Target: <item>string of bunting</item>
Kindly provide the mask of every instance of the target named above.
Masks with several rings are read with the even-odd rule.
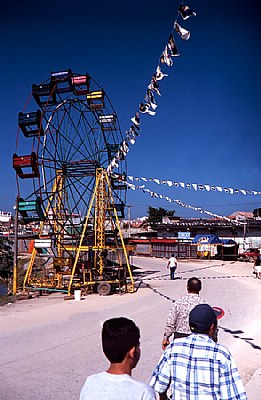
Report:
[[[233,224],[237,225],[244,224],[244,223],[240,221],[232,220],[229,218],[225,216],[219,215],[206,210],[200,207],[196,207],[185,203],[178,199],[173,199],[168,196],[163,195],[155,192],[145,187],[145,185],[136,185],[126,182],[126,185],[129,187],[133,190],[142,190],[144,193],[148,193],[151,197],[156,198],[164,199],[170,203],[175,203],[182,207],[186,208],[191,209],[198,212],[203,213],[216,218],[225,220]]]
[[[163,180],[156,178],[137,177],[131,176],[127,176],[128,180],[132,182],[136,181],[137,182],[143,181],[146,182],[153,182],[159,185],[166,185],[170,187],[187,189],[191,190],[191,189],[203,191],[207,191],[220,192],[226,193],[232,195],[236,194],[237,195],[241,194],[244,195],[261,195],[261,191],[252,190],[244,189],[234,189],[236,188],[218,186],[206,184],[190,183],[181,182],[169,180]]]
[[[156,116],[157,103],[154,95],[161,96],[160,88],[159,82],[169,75],[162,71],[162,65],[168,67],[172,67],[174,63],[172,58],[180,56],[180,54],[177,48],[174,35],[178,35],[183,40],[187,41],[190,37],[190,32],[180,25],[179,20],[181,19],[184,21],[193,16],[197,16],[195,12],[191,10],[188,6],[181,2],[179,6],[176,18],[174,21],[172,29],[164,49],[159,58],[159,61],[156,70],[153,74],[150,82],[147,88],[144,99],[139,105],[138,111],[136,111],[134,116],[131,119],[132,124],[128,131],[126,131],[126,136],[122,142],[120,147],[107,168],[107,173],[111,174],[115,168],[119,168],[119,161],[125,158],[129,150],[129,144],[134,145],[138,136],[140,136],[141,126],[140,128],[141,121],[140,114],[147,114],[151,116]]]

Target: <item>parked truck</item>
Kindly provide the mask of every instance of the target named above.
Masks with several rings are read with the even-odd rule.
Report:
[[[260,254],[260,250],[257,248],[248,248],[247,250],[243,251],[243,252],[238,254],[238,259],[241,261],[246,261],[253,262]]]

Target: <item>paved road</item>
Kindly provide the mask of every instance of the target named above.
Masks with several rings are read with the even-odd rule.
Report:
[[[186,292],[186,282],[189,277],[196,276],[202,279],[203,285],[202,295],[210,304],[222,307],[226,312],[220,323],[219,341],[228,346],[235,358],[248,393],[249,400],[259,400],[261,389],[261,352],[260,319],[261,281],[253,278],[252,265],[244,262],[231,263],[219,261],[179,262],[177,277],[175,281],[169,281],[166,266],[166,260],[134,257],[132,262],[141,268],[136,270],[135,279],[138,289],[135,294],[117,295],[103,297],[93,294],[79,302],[72,300],[64,301],[61,295],[53,295],[20,302],[0,308],[0,400],[54,400],[78,400],[80,389],[87,375],[106,369],[108,363],[101,352],[100,333],[102,324],[105,319],[115,316],[126,316],[135,320],[141,330],[142,356],[133,376],[141,380],[148,381],[152,371],[161,353],[161,342],[164,325],[173,300]]]

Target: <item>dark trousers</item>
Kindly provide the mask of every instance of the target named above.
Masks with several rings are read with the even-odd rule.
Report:
[[[176,268],[177,267],[170,267],[170,279],[173,280],[175,279],[174,276]]]

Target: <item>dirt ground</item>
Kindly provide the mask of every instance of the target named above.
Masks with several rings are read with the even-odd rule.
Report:
[[[261,280],[255,279],[252,273],[253,264],[244,262],[200,261],[180,261],[175,281],[170,281],[166,267],[166,260],[151,258],[133,257],[132,263],[139,267],[135,273],[135,284],[138,290],[133,294],[101,296],[95,294],[87,296],[80,301],[64,300],[63,295],[57,294],[17,302],[0,307],[0,400],[47,400],[70,400],[79,399],[80,390],[87,376],[107,368],[107,362],[102,353],[100,337],[102,322],[108,318],[119,316],[126,316],[134,320],[140,328],[142,353],[140,361],[132,376],[147,383],[161,354],[161,340],[169,310],[174,300],[186,293],[186,282],[189,277],[196,276],[202,279],[203,287],[201,294],[212,306],[222,307],[225,311],[225,315],[219,322],[219,341],[229,348],[235,359],[248,394],[248,400],[259,400],[261,391],[261,338],[260,334],[261,318]]]

